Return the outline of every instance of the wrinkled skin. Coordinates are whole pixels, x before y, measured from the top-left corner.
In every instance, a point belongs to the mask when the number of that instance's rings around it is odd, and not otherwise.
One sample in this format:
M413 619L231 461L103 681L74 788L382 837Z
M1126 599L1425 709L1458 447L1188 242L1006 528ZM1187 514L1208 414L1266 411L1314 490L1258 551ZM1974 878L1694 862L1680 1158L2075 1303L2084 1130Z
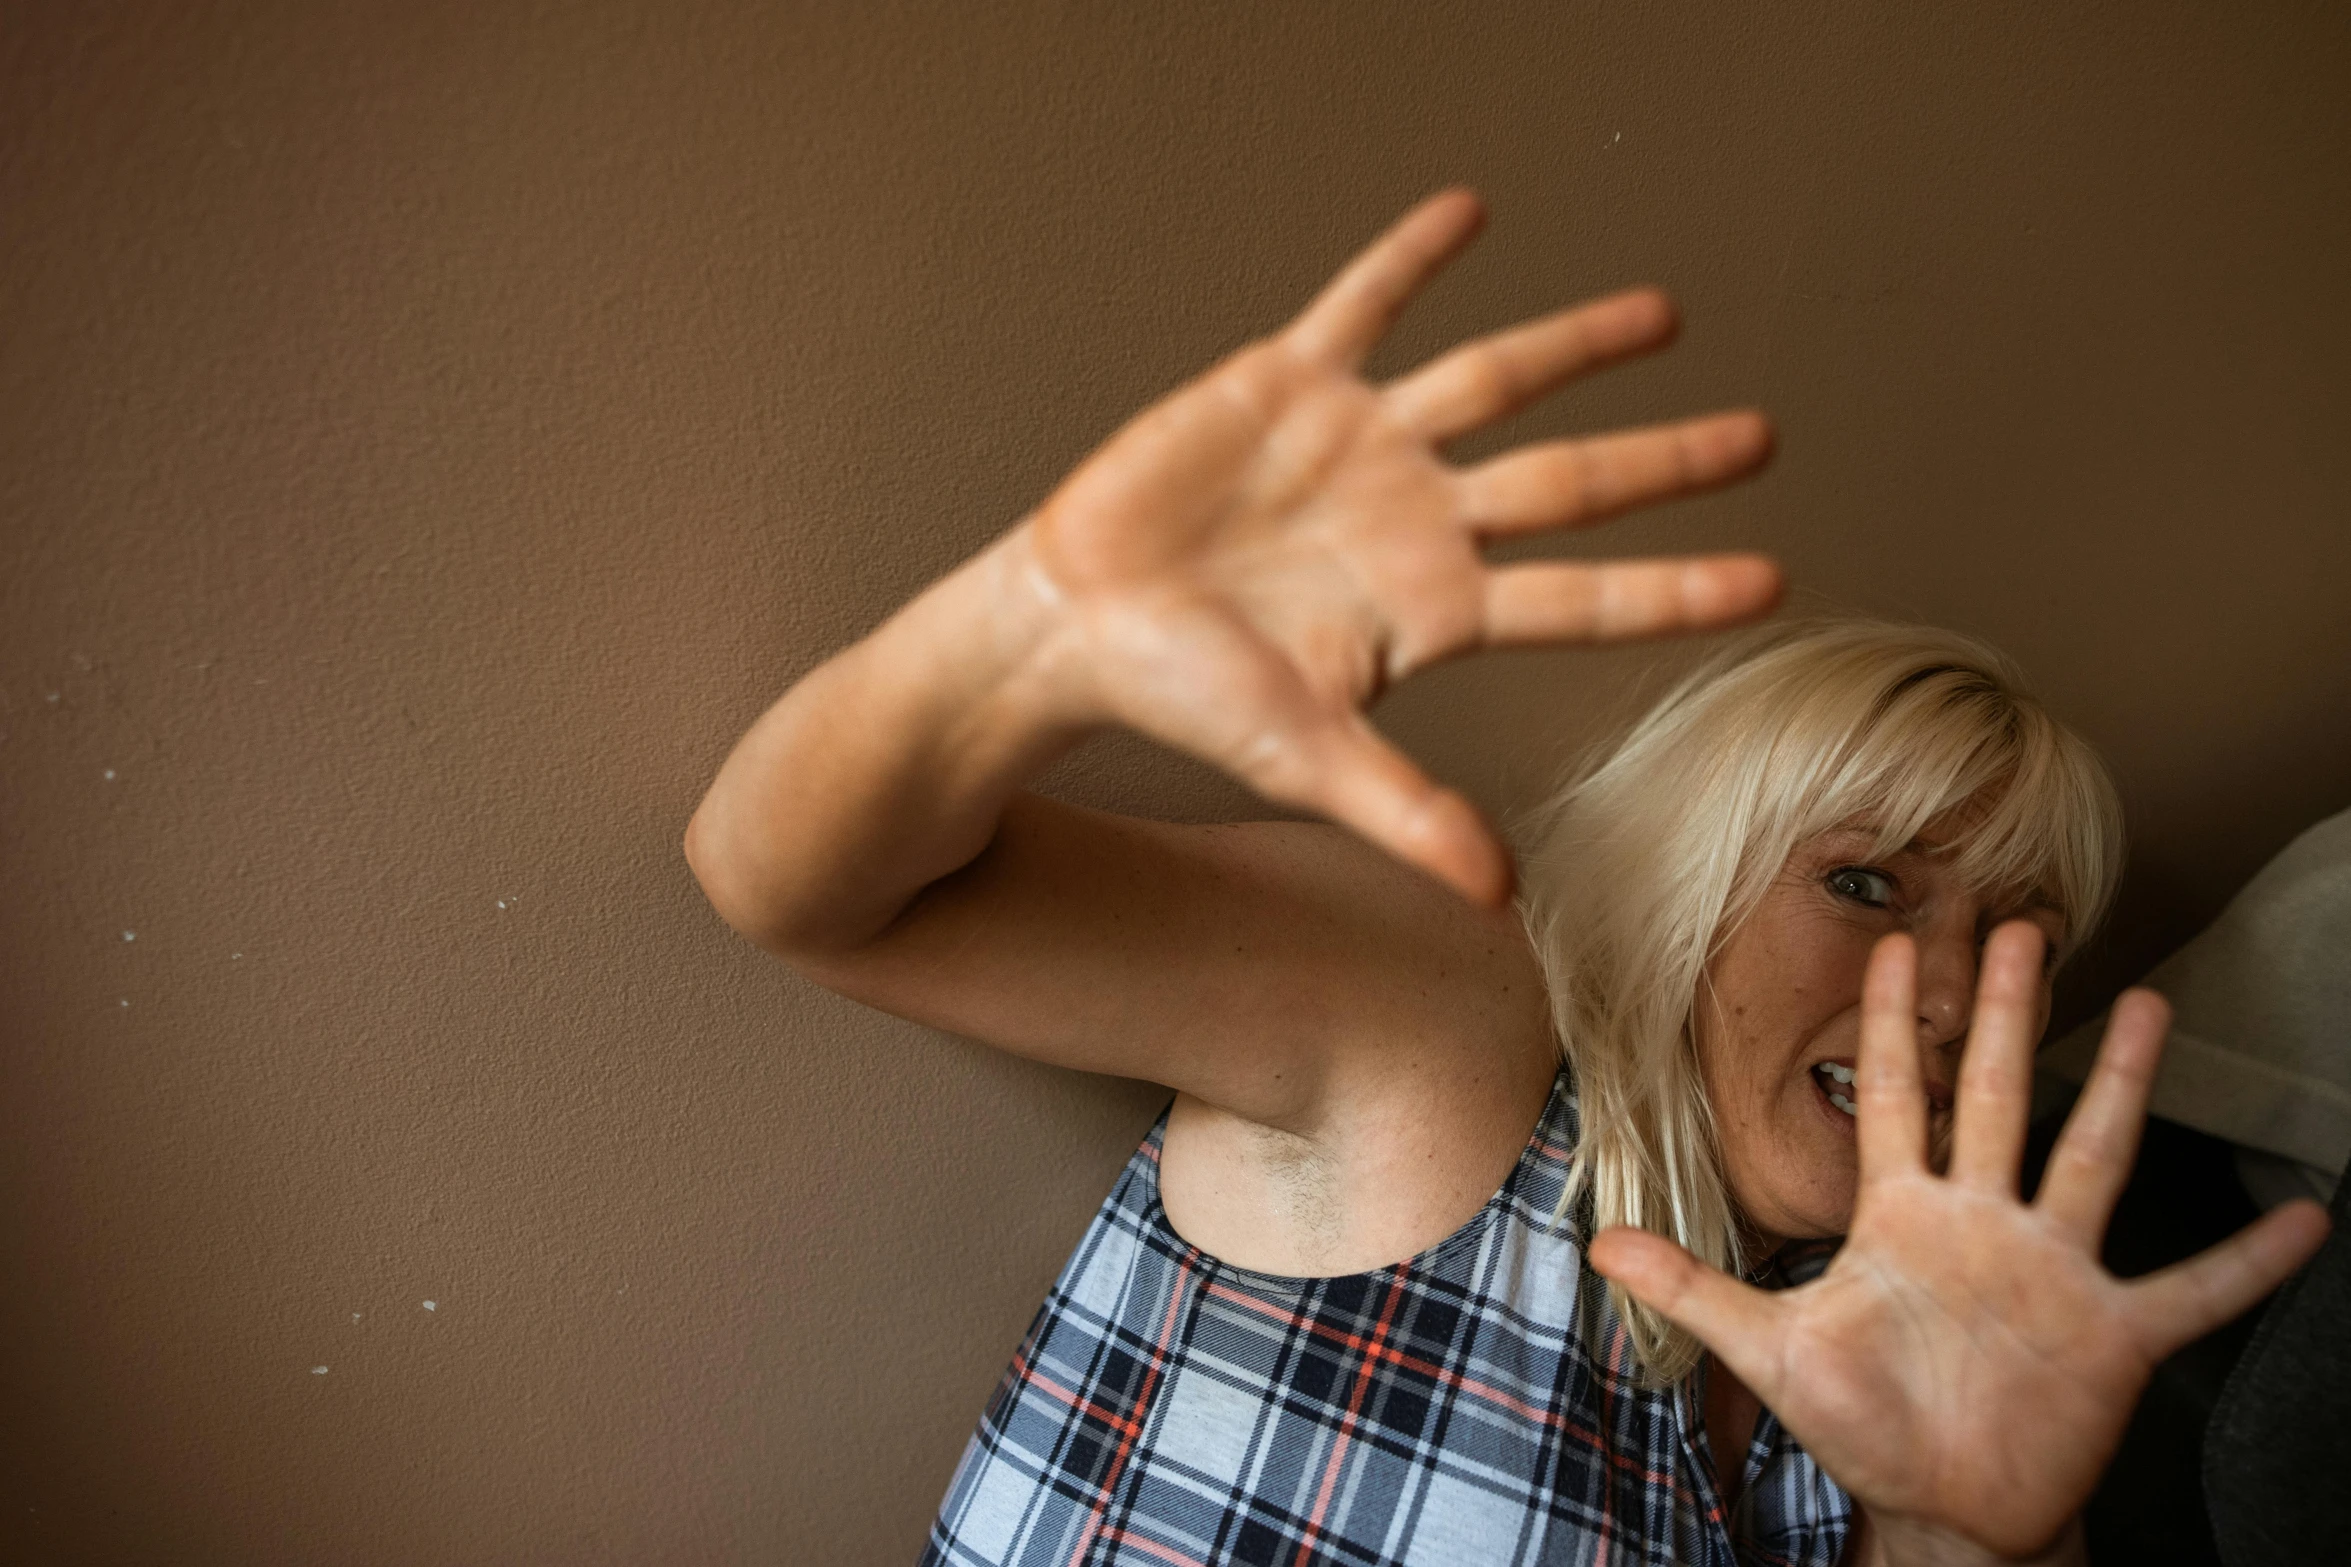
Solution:
M1858 1058L1864 973L1877 941L1896 932L1910 935L1919 954L1918 1039L1929 1102L1931 1141L1939 1155L1948 1152L1953 1085L1973 1009L1979 955L1989 930L2009 918L2022 919L2039 929L2052 949L2065 937L2066 920L2050 900L2028 889L1984 892L1959 876L1951 849L1973 823L1963 807L1929 823L1912 842L1880 856L1870 824L1850 823L1803 840L1710 965L1696 1020L1699 1061L1728 1179L1760 1254L1786 1239L1843 1235L1851 1219L1859 1186L1855 1121L1831 1103L1813 1069L1823 1062L1851 1069ZM2049 989L2046 970L2034 994L2036 1038L2047 1015Z
M1618 1228L1594 1240L1593 1266L1697 1334L1865 1506L1889 1560L2027 1559L2064 1543L2065 1532L2108 1460L2156 1361L2246 1308L2308 1256L2326 1232L2317 1204L2290 1203L2211 1251L2144 1279L2120 1282L2099 1266L2098 1242L2130 1167L2169 1010L2153 992L2128 991L2118 1004L2096 1068L2057 1145L2034 1203L2019 1202L2016 1185L2029 1107L2032 1048L2041 1027L2043 934L2028 921L2010 921L1991 934L1960 1067L1948 1174L1930 1168L1928 1110L1921 1060L1916 943L1903 933L1879 941L1864 982L1859 1033L1858 1197L1846 1245L1820 1280L1770 1295L1707 1268L1661 1237Z

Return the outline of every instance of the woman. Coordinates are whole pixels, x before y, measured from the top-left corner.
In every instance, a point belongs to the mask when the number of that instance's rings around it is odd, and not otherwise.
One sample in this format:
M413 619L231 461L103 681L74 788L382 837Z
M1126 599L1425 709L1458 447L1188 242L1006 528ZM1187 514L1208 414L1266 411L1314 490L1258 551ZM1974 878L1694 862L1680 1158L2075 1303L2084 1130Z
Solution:
M1511 908L1512 862L1476 812L1381 741L1361 711L1387 682L1476 647L1633 638L1736 623L1776 601L1776 569L1753 557L1487 567L1483 540L1569 525L1746 475L1765 459L1769 428L1751 412L1529 448L1457 469L1437 449L1593 367L1662 345L1673 316L1655 292L1620 294L1466 346L1382 387L1355 370L1407 301L1480 225L1475 198L1449 191L1410 212L1277 337L1249 346L1122 429L1029 518L786 694L741 740L688 829L688 857L717 909L739 930L842 994L1042 1060L1166 1083L1176 1096L1065 1270L956 1475L928 1559L953 1563L1804 1561L1952 1562L2078 1555L2076 1516L2156 1358L2258 1299L2318 1243L2316 1207L2286 1209L2201 1259L2127 1286L2097 1268L2096 1240L2127 1168L2164 1018L2153 995L2128 995L2034 1205L2014 1196L2032 1047L2046 1018L2048 964L2094 921L2114 875L2113 806L2094 764L1973 648L1927 634L1840 627L1783 637L1683 688L1555 807L1523 912ZM1180 827L1084 811L1023 793L1022 785L1089 731L1116 722L1208 759L1275 800L1340 823ZM1816 1282L1768 1293L1717 1269L1783 1284L1803 1240L1845 1235Z

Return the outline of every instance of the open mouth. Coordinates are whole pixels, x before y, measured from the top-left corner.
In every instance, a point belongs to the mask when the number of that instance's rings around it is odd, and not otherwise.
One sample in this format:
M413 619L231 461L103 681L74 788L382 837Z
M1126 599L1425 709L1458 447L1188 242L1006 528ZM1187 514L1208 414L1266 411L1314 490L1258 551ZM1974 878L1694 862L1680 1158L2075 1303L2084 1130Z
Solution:
M1850 1119L1857 1116L1857 1105L1851 1093L1857 1072L1852 1065L1833 1061L1824 1061L1814 1064L1810 1072L1814 1085L1830 1105Z
M1821 1061L1809 1068L1809 1075L1816 1090L1827 1104L1849 1119L1857 1118L1857 1101L1854 1089L1857 1073L1855 1065L1840 1061ZM1939 1123L1952 1110L1953 1092L1950 1085L1930 1077L1920 1085L1931 1117Z

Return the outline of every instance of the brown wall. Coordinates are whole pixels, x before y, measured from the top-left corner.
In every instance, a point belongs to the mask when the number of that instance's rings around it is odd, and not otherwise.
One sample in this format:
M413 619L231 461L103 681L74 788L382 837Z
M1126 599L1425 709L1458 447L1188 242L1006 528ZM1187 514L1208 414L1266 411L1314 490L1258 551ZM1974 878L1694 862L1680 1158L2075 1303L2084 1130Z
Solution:
M2168 947L2300 825L2351 800L2350 9L2333 5L1447 6L1126 4L26 5L0 13L0 1030L0 1357L0 1560L333 1563L908 1562L962 1439L1051 1273L1159 1098L1151 1089L1034 1069L829 998L732 939L697 898L676 847L690 805L736 731L789 680L1013 518L1120 417L1292 307L1345 252L1428 188L1464 179L1491 197L1494 232L1405 325L1388 363L1602 286L1655 278L1686 303L1685 346L1527 417L1518 435L1754 399L1782 420L1783 460L1761 484L1616 529L1615 546L1761 543L1828 602L1956 623L2006 643L2120 770L2139 841L2122 923L2067 997L2072 1016ZM1639 658L1543 655L1456 666L1407 687L1381 716L1432 765L1507 811L1624 699ZM1249 806L1187 765L1112 743L1071 764L1062 787L1101 804L1215 816Z

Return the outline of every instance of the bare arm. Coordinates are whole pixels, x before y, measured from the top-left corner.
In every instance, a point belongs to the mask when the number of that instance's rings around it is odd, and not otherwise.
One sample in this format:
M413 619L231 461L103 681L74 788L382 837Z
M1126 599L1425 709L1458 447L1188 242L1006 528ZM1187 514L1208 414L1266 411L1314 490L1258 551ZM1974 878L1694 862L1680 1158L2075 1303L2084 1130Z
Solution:
M937 655L1002 633L1003 545L927 594L881 634L814 672L747 733L689 827L688 856L722 916L820 982L874 1006L1056 1064L1162 1081L1271 1126L1309 1121L1326 1047L1351 1038L1358 1058L1387 1043L1468 1045L1527 1027L1540 1010L1539 983L1509 912L1478 907L1334 826L1292 822L1183 827L1085 810L1023 792L1019 785L1081 731L1033 712L1025 673ZM939 634L968 592L975 637Z
M1407 300L1478 228L1476 202L1458 191L1425 202L1354 262L1284 333L1248 347L1131 422L1013 530L779 700L738 744L688 830L688 856L717 909L740 930L845 994L1051 1061L1152 1078L1268 1126L1310 1125L1335 1068L1423 1027L1464 1045L1523 1012L1532 967L1505 916L1508 858L1476 812L1380 739L1361 711L1384 685L1436 660L1491 645L1626 639L1726 623L1769 607L1778 574L1753 557L1487 567L1478 550L1490 538L1588 521L1751 472L1768 452L1768 427L1748 413L1525 449L1464 469L1443 460L1442 443L1523 406L1574 374L1666 342L1673 315L1654 292L1623 294L1468 345L1385 387L1362 382L1356 367ZM1086 732L1121 723L1224 768L1272 799L1324 815L1355 834L1295 824L1195 830L1109 818L1022 796L1026 781Z

